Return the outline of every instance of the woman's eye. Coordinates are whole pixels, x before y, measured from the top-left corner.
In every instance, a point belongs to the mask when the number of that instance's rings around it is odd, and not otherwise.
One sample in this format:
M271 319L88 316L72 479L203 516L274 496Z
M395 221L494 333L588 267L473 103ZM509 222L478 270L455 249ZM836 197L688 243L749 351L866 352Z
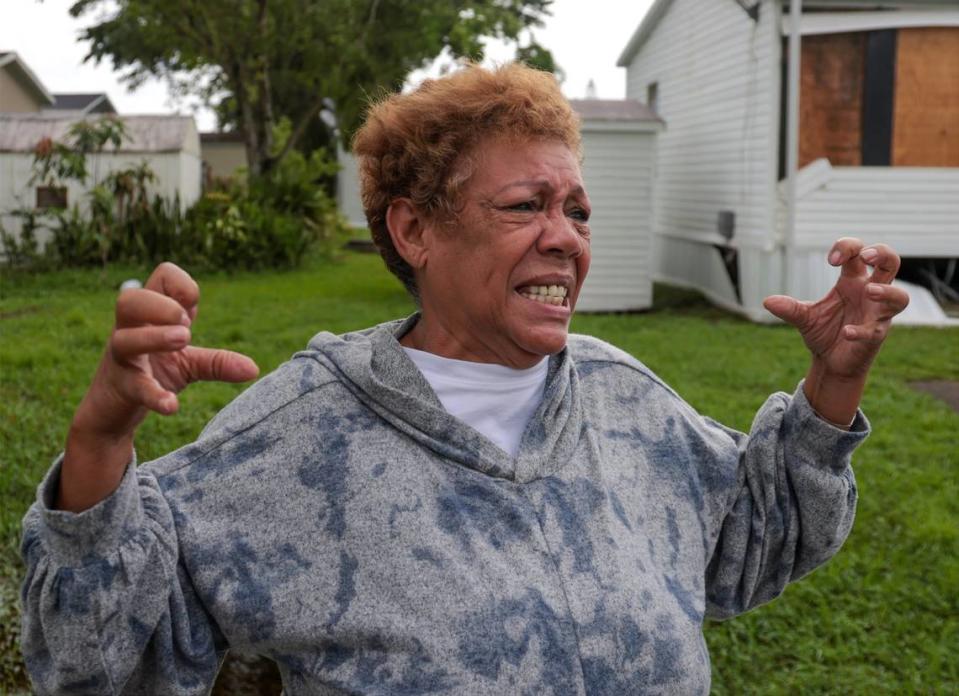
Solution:
M573 219L583 223L588 222L590 215L589 211L581 208L576 208L567 212L567 216Z
M535 201L529 200L531 201L525 201L508 206L509 210L521 212L535 212L537 209L537 205Z

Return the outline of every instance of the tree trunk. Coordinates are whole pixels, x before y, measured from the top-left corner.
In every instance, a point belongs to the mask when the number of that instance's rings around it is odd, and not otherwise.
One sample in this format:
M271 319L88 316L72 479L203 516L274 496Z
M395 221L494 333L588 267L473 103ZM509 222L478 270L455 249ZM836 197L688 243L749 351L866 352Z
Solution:
M240 119L239 128L242 134L245 148L248 171L250 177L260 176L263 172L259 134L253 108L242 68L235 63L230 73L230 81L234 83L233 93L237 102L237 107Z
M274 163L272 155L273 149L273 130L275 125L272 101L272 93L269 73L270 69L268 47L270 38L269 33L267 5L267 0L259 0L259 10L257 20L257 29L258 35L257 50L260 54L257 58L257 65L255 77L255 93L257 97L258 135L260 174L265 174L272 170Z

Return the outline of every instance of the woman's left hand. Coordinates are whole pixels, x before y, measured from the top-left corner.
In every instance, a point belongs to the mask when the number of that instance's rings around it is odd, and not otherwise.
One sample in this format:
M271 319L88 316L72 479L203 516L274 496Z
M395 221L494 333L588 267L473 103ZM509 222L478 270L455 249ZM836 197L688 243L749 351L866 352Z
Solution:
M891 285L900 266L900 258L892 248L883 244L865 246L860 239L842 238L833 245L828 258L830 265L842 267L838 281L825 297L816 302L803 302L787 296L776 295L765 298L764 305L768 311L798 329L811 353L819 371L834 378L863 381L889 330L892 319L908 306L909 296L904 290Z

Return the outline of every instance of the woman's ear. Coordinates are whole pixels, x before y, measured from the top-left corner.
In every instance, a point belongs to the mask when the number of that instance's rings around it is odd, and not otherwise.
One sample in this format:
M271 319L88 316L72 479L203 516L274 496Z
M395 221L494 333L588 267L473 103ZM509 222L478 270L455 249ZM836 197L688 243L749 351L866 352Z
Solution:
M386 224L394 246L401 257L415 270L421 269L425 266L428 253L430 236L427 232L428 223L409 198L398 198L391 202L386 214Z

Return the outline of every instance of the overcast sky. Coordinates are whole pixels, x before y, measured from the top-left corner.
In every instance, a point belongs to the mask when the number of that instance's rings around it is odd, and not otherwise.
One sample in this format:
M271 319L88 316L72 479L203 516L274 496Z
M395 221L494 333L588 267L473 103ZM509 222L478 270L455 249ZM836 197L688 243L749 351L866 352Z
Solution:
M154 80L147 83L132 93L119 83L117 75L108 62L97 65L81 63L88 46L77 41L78 32L92 20L73 20L67 10L74 0L0 0L0 51L15 50L50 92L106 92L120 113L137 113L194 112L201 130L212 130L216 126L212 114L194 104L172 102L164 84ZM568 97L584 97L589 79L594 80L599 98L623 98L625 91L625 70L615 66L617 58L653 0L554 0L553 14L544 27L534 32L538 41L549 48L566 74L564 89ZM489 46L488 54L492 59L505 60L513 54L501 46Z

